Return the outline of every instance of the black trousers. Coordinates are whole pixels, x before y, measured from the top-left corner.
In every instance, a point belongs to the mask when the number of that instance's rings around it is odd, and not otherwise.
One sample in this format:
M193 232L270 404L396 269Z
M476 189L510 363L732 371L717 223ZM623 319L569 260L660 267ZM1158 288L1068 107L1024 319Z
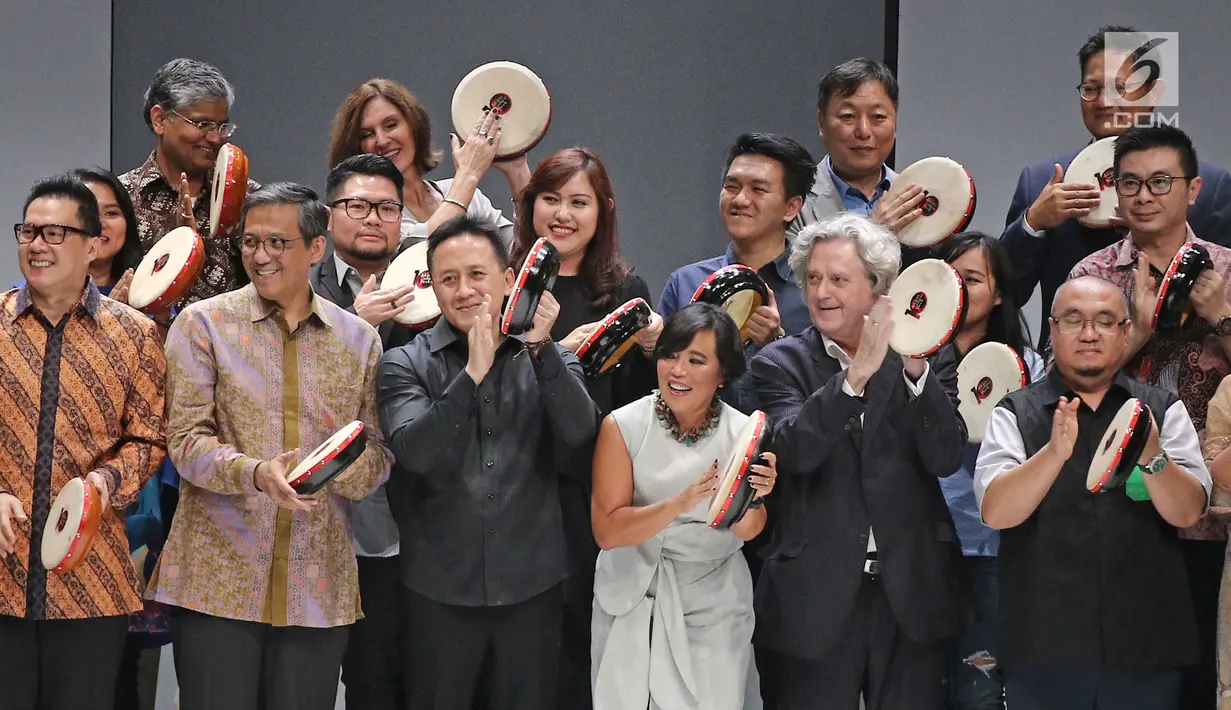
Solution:
M1004 669L1007 707L1013 710L1180 710L1201 710L1215 707L1216 698L1212 695L1197 705L1179 705L1180 675L1177 671L1153 672L1093 667L1037 666L1009 666Z
M112 710L114 701L115 686L127 633L128 616L117 616L86 619L33 621L9 616L0 616L0 706L8 710Z
M564 603L559 653L558 710L589 710L593 707L591 683L591 624L593 612L593 594L594 574L592 566L589 574L575 572L563 583Z
M898 626L880 581L865 574L856 607L837 646L826 659L816 660L789 656L758 648L757 662L766 710L858 710L862 693L866 710L943 710L948 698L948 652L952 641L921 643L909 639Z
M349 626L330 628L276 627L266 624L221 618L174 607L171 619L172 639L181 710L334 710L341 662L346 646Z
M407 589L404 618L406 645L406 673L409 684L407 707L411 710L472 710L475 706L490 710L551 710L556 707L558 663L563 594L560 584L526 601L505 607L465 607L441 604Z
M1199 653L1199 664L1180 669L1181 699L1179 707L1198 709L1212 707L1218 692L1217 667L1217 635L1219 612L1219 596L1226 550L1227 541L1181 540L1181 548L1187 571L1190 593L1195 613Z
M364 618L352 624L342 665L342 681L345 686L346 707L368 710L405 710L404 662L401 642L403 586L399 578L399 556L379 558L357 556L358 578Z

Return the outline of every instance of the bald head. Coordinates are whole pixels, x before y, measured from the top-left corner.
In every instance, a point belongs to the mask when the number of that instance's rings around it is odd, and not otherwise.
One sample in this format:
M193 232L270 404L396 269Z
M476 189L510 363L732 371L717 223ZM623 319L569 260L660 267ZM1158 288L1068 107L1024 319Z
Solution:
M1129 302L1123 290L1111 282L1097 276L1082 276L1065 282L1057 291L1052 306L1051 335L1056 367L1060 375L1073 386L1080 382L1089 388L1096 389L1111 382L1127 349L1128 337Z
M1108 280L1094 275L1083 275L1064 282L1055 293L1052 308L1052 317L1061 318L1067 312L1076 312L1075 309L1080 310L1082 305L1094 302L1106 302L1112 306L1108 312L1118 321L1129 317L1130 312L1128 299L1123 290Z

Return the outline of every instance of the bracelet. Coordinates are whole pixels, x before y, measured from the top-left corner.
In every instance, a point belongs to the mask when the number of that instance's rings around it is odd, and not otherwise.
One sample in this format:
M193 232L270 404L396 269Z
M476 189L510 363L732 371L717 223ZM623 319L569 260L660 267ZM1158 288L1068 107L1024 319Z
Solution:
M552 339L549 335L548 337L538 341L527 342L526 347L533 355L537 355L538 351L542 349L546 345L552 342Z
M454 205L466 212L468 211L468 206L460 201L450 197L444 197L442 201L445 203L449 203Z

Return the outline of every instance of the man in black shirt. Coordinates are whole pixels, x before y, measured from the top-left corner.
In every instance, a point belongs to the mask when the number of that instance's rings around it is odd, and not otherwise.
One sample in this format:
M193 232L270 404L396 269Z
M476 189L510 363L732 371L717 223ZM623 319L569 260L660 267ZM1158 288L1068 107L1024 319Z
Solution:
M1116 369L1127 346L1129 320L1127 298L1116 285L1091 275L1066 282L1056 293L1050 325L1056 365L1047 377L1004 398L990 416L973 479L983 521L1002 532L999 555L1002 629L1000 660L1013 710L1115 709L1170 710L1179 707L1180 677L1177 668L1197 661L1196 626L1177 529L1192 525L1207 508L1211 484L1195 430L1184 404L1170 393L1127 377ZM1149 438L1126 485L1096 493L1087 491L1087 472L1118 409L1132 397L1142 400L1154 414Z
M383 427L406 491L406 509L395 511L401 536L402 580L406 586L407 672L411 680L408 706L414 710L469 710L476 701L488 707L535 710L555 707L562 594L560 586L568 572L555 463L596 436L598 413L586 390L579 361L549 337L560 308L549 292L542 296L531 329L522 336L501 336L498 309L515 281L506 249L496 229L462 216L442 224L429 238L428 265L443 319L409 344L386 353L379 369L377 395Z

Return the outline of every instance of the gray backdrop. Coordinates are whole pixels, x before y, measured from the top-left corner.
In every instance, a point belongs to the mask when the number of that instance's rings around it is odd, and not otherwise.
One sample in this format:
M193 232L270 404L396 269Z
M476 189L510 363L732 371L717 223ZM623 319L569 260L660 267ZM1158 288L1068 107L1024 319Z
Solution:
M720 3L695 0L667 3L634 0L618 3L424 3L384 0L352 4L303 2L220 0L206 16L189 19L180 5L116 0L112 163L118 172L139 164L152 148L152 137L141 118L142 94L156 68L172 57L188 56L215 63L237 87L235 143L250 154L254 180L291 179L323 189L330 122L343 97L361 81L384 74L405 84L429 107L436 145L447 150L451 94L464 75L483 62L506 59L526 64L543 78L554 100L550 132L530 156L532 167L553 150L575 144L589 145L604 159L615 185L624 254L648 281L656 297L672 268L719 253L727 241L716 210L722 163L728 143L743 130L783 132L799 139L819 156L823 154L815 125L815 85L826 68L855 55L883 56L884 7L868 4L857 16L837 4L803 0L768 3ZM491 170L481 187L499 206L511 208L503 175ZM451 176L453 164L448 156L432 176Z
M4 97L0 118L0 159L5 169L0 172L0 293L22 278L16 258L16 245L10 225L23 219L21 208L28 190L38 177L85 165L109 165L110 114L111 4L109 0L42 0L38 2L7 2L0 28L0 96Z
M978 204L972 228L999 235L1003 230L1009 204L1022 166L1083 145L1090 139L1082 123L1076 87L1081 78L1076 53L1087 37L1106 24L1133 25L1140 31L1179 32L1180 96L1180 126L1192 136L1201 159L1223 167L1231 166L1231 144L1223 131L1231 96L1224 74L1226 37L1231 36L1231 16L1225 3L1159 3L1149 0L1088 0L1079 4L1062 0L984 0L975 4L966 0L900 0L899 72L902 107L899 120L897 161L900 168L929 155L946 155L964 164L977 184ZM1040 325L1038 293L1027 306L1027 318L1036 337Z

